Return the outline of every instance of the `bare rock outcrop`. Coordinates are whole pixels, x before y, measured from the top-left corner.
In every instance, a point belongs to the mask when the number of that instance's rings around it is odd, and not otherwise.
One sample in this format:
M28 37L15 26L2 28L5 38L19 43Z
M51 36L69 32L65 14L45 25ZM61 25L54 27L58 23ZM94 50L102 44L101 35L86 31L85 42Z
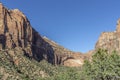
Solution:
M60 64L65 66L74 67L82 66L84 62L84 60L88 57L86 55L79 52L74 52L67 49L61 46L55 42L47 38L48 37L43 37L43 39L51 45L54 51L55 60L55 64Z
M14 57L16 52L16 48L20 53L24 53L25 56L29 57L29 59L34 59L38 61L40 61L44 59L48 61L48 62L56 65L60 64L62 65L66 65L66 62L69 61L70 57L73 57L76 61L76 59L81 61L79 63L77 60L77 62L73 60L74 62L75 63L71 65L77 64L81 65L82 64L78 64L82 61L83 64L83 58L81 58L81 54L80 54L76 56L75 57L74 52L64 48L53 41L48 39L47 37L41 37L39 33L34 29L33 30L32 26L31 26L29 21L25 15L17 9L11 10L9 10L6 8L1 4L0 5L0 50L5 52L12 56L14 55ZM17 60L13 58L13 60L14 64L18 65L19 63L19 59L17 59ZM13 50L14 48L15 50ZM69 66L71 66L70 64ZM11 51L12 50L14 51Z
M110 32L103 32L100 36L97 43L96 44L95 49L97 50L99 48L107 49L110 53L111 52L115 50L119 52L120 50L120 18L117 22L117 27L116 31Z
M38 61L42 60L43 59L44 59L51 63L54 63L54 52L51 46L47 42L43 40L39 33L32 28L29 21L24 14L17 9L11 10L9 10L6 8L0 3L0 50L8 50L16 48L20 48L24 53L24 54L30 58L33 58L37 60Z
M1 4L0 5L0 36L1 48L4 49L9 49L13 48L18 47L26 48L29 44L32 44L32 29L29 22L26 17L25 17L23 13L22 13L18 10L17 9L13 10L9 10L6 8Z

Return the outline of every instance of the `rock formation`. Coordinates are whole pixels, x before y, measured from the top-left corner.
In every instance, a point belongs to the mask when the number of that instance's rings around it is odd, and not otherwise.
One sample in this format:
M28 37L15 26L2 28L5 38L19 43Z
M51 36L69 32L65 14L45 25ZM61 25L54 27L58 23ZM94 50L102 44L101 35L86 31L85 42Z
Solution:
M112 32L103 32L100 36L98 42L96 44L95 48L97 51L98 48L102 48L106 49L110 52L114 51L115 50L119 52L120 50L120 18L117 22L117 27L116 31Z
M40 36L38 32L37 32L31 27L30 23L24 14L17 9L11 10L9 10L6 8L0 3L0 50L8 50L16 48L18 48L22 50L24 54L30 58L33 58L37 60L38 61L43 60L41 59L46 59L48 62L53 63L54 63L54 52L52 48L47 42L43 40L41 36Z
M43 39L51 45L53 49L55 58L55 64L61 64L65 66L73 67L78 66L82 66L84 62L84 59L88 59L88 56L83 54L79 52L78 53L76 52L71 51L61 46L55 42L51 40L46 37L43 37Z
M48 39L47 37L41 37L39 33L32 28L29 21L25 15L17 9L11 10L9 10L6 8L0 3L0 49L1 51L5 51L9 54L11 55L15 55L16 52L13 49L22 53L30 59L34 59L38 61L40 61L44 59L48 61L48 62L56 65L60 64L68 66L74 65L74 64L79 65L83 64L83 61L84 57L80 57L83 55L81 53L77 54L78 55L74 54L76 52L73 52L59 45L53 41ZM19 63L19 61L17 60L13 60L14 62L14 64L18 65ZM72 56L72 61L75 63L73 64L67 65L70 63L72 63L68 60L71 59ZM75 61L74 60L77 60L77 63L76 61ZM78 59L79 61L81 62L78 62ZM13 51L10 50L12 49Z

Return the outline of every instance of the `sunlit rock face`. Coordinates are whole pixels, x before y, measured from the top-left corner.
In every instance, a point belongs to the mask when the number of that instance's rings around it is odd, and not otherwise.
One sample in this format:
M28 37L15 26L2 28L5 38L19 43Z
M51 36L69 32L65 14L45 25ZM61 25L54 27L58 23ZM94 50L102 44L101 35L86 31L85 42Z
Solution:
M30 44L32 44L32 29L29 22L26 17L25 17L23 13L22 13L18 10L17 9L13 10L9 10L5 8L1 3L0 6L0 34L1 42L3 42L2 45L3 47L1 48L9 48L7 49L18 47L18 46L24 48L28 46ZM4 39L4 42L1 40Z
M101 48L106 49L110 52L115 51L113 50L120 51L120 18L117 22L117 26L116 31L110 32L103 32L100 36L97 42L95 47L96 49Z
M43 59L44 59L51 63L54 63L54 52L51 46L45 41L44 41L37 31L34 30L31 26L29 21L25 15L17 9L11 10L10 10L6 8L0 3L0 50L8 50L16 48L19 48L19 50L22 50L27 57L28 55L28 57L36 59L38 61L42 60Z

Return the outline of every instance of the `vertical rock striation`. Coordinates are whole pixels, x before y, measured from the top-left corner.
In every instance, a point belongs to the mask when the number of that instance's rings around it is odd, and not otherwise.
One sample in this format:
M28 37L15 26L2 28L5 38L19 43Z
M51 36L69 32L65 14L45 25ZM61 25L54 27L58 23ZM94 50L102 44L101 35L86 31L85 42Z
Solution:
M54 63L54 52L52 48L47 42L42 39L42 38L39 34L39 33L34 30L31 26L29 21L24 14L17 9L11 10L9 10L6 8L0 3L0 50L8 50L16 48L18 48L22 50L27 57L28 55L28 57L36 59L38 61L43 60L41 59L45 59L49 62L52 63Z

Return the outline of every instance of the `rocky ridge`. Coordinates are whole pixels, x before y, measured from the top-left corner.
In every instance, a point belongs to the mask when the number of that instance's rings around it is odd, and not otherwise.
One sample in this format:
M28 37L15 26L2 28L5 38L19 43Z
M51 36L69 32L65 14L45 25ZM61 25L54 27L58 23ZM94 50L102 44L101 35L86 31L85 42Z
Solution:
M32 28L29 21L24 14L17 9L11 10L9 10L6 8L1 4L0 5L0 49L3 50L8 50L8 53L10 49L12 49L19 48L24 54L25 55L30 58L39 61L43 59L44 59L53 64L54 62L54 52L50 45L45 41L42 38L39 33Z
M84 56L80 53L76 54L74 54L75 52L69 50L59 45L53 41L48 39L47 37L43 37L34 29L32 27L29 21L25 15L20 11L18 9L10 10L5 7L0 3L0 50L5 52L11 55L12 58L16 53L13 49L17 50L26 56L30 59L34 59L38 61L45 60L52 64L59 65L64 65L68 66L75 65L70 63L72 62L68 59L76 59L78 61L78 60L82 63L78 66L81 66L83 63ZM14 63L18 65L19 65L20 60L18 58L17 60L13 60ZM71 60L75 62L74 63L76 62L73 60ZM80 64L78 62L76 63ZM69 63L70 65L67 64Z
M43 37L43 39L51 45L55 54L55 61L56 59L55 64L60 64L60 63L65 66L67 66L71 67L69 66L73 67L78 66L82 66L84 62L84 60L89 58L90 57L82 53L78 52L74 52L67 49L61 46L55 42L51 40L46 37ZM60 61L62 62L59 62Z
M110 52L114 51L115 50L118 52L120 52L120 18L117 22L117 27L115 31L111 32L105 32L101 33L101 34L95 46L96 51L98 48L102 48L106 49Z

